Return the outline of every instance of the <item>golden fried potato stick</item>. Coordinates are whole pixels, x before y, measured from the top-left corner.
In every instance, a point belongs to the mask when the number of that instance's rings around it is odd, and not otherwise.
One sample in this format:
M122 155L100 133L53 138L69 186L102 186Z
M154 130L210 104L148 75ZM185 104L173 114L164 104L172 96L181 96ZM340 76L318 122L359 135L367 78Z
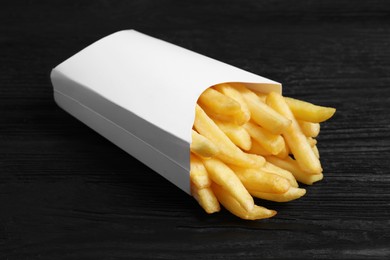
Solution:
M249 121L243 126L245 129L253 139L257 141L263 148L269 152L274 155L280 153L285 145L285 141L281 135L276 135L269 132L263 128Z
M214 121L217 125L229 138L233 143L242 149L248 151L251 147L252 143L251 138L247 131L241 126L233 123L220 121L218 120L214 120Z
M272 193L284 193L290 188L290 184L288 180L276 174L265 171L261 169L257 169L243 168L235 166L229 166L236 174L239 178L247 190L252 190L261 192Z
M269 162L265 162L267 163L262 167L262 170L268 172L279 175L280 176L288 180L289 181L291 186L294 187L298 187L298 184L293 174L289 171L275 165Z
M202 162L195 154L191 153L190 156L190 178L193 184L199 189L210 187L211 183L211 180L208 175L207 171Z
M223 94L212 88L208 88L201 94L198 100L198 104L202 107L207 108L207 111L215 115L219 115L224 116L230 118L234 118L234 120L241 123L245 122L246 117L241 107L240 103L229 97Z
M317 137L320 131L320 125L319 123L315 123L299 120L297 120L298 123L304 135L308 137Z
M285 129L282 134L290 149L295 158L300 166L301 169L303 169L309 173L318 174L322 172L321 165L319 159L315 155L312 149L307 140L307 138L302 132L298 124L284 98L279 94L275 92L270 92L267 97L267 104L290 120L292 122L290 126Z
M203 163L206 168L209 175L212 181L221 186L234 197L243 208L248 211L252 210L254 206L254 202L253 199L239 179L236 175L228 166L218 159L211 158L209 159L202 159Z
M243 125L246 122L245 119L240 117L241 116L235 117L229 116L216 113L212 110L204 106L202 108L207 115L214 120L217 120L225 122L232 123L239 125Z
M215 89L220 92L238 102L239 103L244 114L245 122L249 121L251 116L250 111L244 99L241 95L240 92L235 89L235 88L228 84L221 84L214 86L214 90Z
M190 151L202 157L209 158L217 155L219 151L218 147L211 142L210 140L196 132L197 131L192 130L192 141L190 145Z
M218 200L215 195L212 189L209 187L199 189L193 184L191 184L191 191L192 195L198 202L205 211L209 214L211 214L220 211L220 206Z
M281 159L274 156L267 156L266 158L268 162L269 162L292 173L297 181L308 185L312 185L315 182L319 181L323 179L323 175L322 173L318 174L309 174L301 169L297 162L290 157L284 158L286 159Z
M268 131L273 134L281 134L291 123L291 121L278 113L273 109L268 106L263 102L260 99L256 94L247 88L242 84L236 83L232 85L240 92L247 104L249 108L251 115L251 119L259 125Z
M195 119L194 124L195 129L202 135L206 137L214 143L218 147L220 151L216 157L227 163L239 166L251 168L261 167L265 163L265 159L260 156L253 157L245 153L236 146L223 132L215 123L211 118L209 118L199 105L196 105L195 111L196 111Z
M335 108L319 106L312 104L311 103L299 100L293 98L285 97L285 100L290 108L296 119L315 123L319 123L327 120L333 116L336 111L336 109Z
M302 188L298 188L290 187L290 189L284 193L280 194L272 193L268 193L255 191L249 190L250 194L255 197L267 200L278 202L286 202L294 200L299 198L306 194L306 190Z
M254 220L268 218L273 217L278 212L259 206L255 205L251 210L247 210L241 206L241 204L232 196L227 192L220 186L213 183L212 185L212 189L221 204L229 211L235 215L243 219L248 220Z

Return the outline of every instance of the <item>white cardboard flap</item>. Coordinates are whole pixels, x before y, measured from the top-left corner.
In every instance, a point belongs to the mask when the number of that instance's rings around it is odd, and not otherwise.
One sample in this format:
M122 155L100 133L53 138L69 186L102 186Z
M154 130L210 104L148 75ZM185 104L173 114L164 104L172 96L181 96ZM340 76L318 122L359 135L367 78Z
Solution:
M207 88L218 83L231 82L245 82L250 88L263 92L276 91L281 93L281 84L174 45L148 36L133 30L125 30L110 35L94 43L73 56L53 69L51 76L57 102L63 108L175 184L189 194L189 149L191 141L191 131L194 119L196 101L201 93ZM114 131L107 131L116 126L126 139L130 135L137 141L126 145L110 136L114 135ZM153 156L147 151L140 153L132 146L136 145L147 145L154 152ZM88 109L97 115L87 121L87 116L82 117L78 110ZM168 164L177 166L177 172L170 166L166 169L164 161ZM102 131L100 125L106 125L106 130ZM155 160L155 156L161 156L160 160ZM187 176L182 177L184 171ZM156 165L156 161L162 166Z

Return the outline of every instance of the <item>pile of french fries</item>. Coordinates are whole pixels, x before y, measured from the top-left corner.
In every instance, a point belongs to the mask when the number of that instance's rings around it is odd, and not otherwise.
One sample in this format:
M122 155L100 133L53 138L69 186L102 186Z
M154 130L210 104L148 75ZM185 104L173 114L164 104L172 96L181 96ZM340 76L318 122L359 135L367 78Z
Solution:
M334 108L318 106L302 101L286 97L274 92L266 94L254 92L241 83L224 83L209 88L202 93L198 100L192 134L190 166L191 192L194 197L207 213L212 213L220 211L220 204L235 215L243 219L251 220L269 218L275 215L276 211L261 206L255 205L253 197L278 202L285 202L297 199L305 195L306 190L298 187L297 181L309 185L321 180L323 176L315 137L319 135L320 127L319 123L331 118L336 111Z

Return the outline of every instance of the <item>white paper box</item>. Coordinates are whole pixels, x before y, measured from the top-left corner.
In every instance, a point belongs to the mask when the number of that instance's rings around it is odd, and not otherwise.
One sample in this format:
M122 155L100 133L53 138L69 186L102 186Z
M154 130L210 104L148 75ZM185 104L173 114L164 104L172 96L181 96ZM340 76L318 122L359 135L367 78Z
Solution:
M55 100L59 106L164 177L190 195L189 162L191 135L195 112L194 108L199 95L207 88L218 83L231 82L244 82L252 89L264 92L274 91L281 92L281 84L163 41L132 30L125 30L110 35L94 43L60 64L52 70L51 75Z

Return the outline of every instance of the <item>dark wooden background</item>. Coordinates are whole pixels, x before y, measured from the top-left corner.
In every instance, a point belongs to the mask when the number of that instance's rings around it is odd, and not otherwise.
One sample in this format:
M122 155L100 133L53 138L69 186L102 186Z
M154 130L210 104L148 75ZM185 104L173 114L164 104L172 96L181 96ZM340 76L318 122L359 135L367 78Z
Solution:
M361 259L371 258L384 259L390 255L390 1L302 1L161 1L65 1L3 1L0 5L0 259L251 259L282 258ZM284 94L339 109L334 118L322 126L318 143L326 179L309 188L306 196L296 201L283 204L260 201L256 203L278 210L278 215L272 219L259 221L243 221L225 211L207 216L193 199L121 150L57 107L53 100L49 73L52 68L81 49L104 36L119 30L132 28L283 83Z

